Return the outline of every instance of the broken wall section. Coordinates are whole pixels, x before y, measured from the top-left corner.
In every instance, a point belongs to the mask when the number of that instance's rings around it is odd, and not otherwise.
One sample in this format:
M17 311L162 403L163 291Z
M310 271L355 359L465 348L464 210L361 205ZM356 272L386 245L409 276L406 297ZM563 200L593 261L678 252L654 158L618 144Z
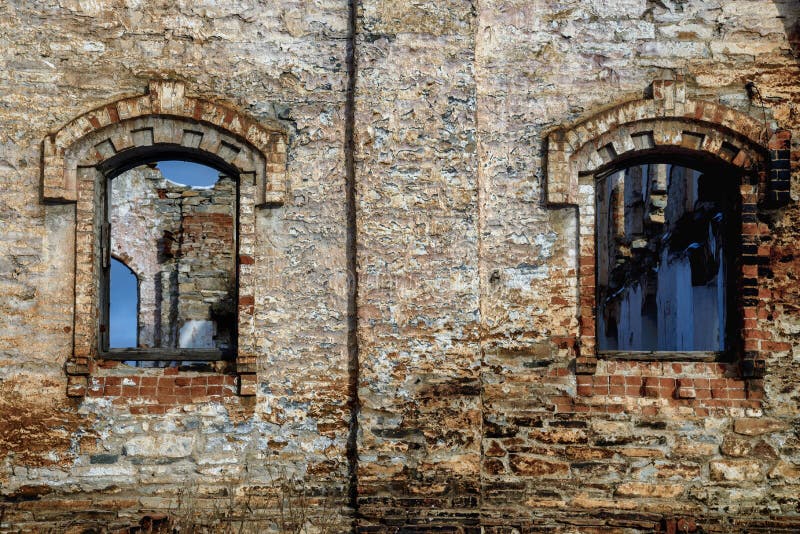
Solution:
M138 346L142 348L208 348L229 349L235 342L236 312L236 278L235 241L236 181L223 175L213 186L203 187L184 186L167 180L158 169L142 166L127 171L111 180L111 201L109 210L111 253L134 271L139 282Z

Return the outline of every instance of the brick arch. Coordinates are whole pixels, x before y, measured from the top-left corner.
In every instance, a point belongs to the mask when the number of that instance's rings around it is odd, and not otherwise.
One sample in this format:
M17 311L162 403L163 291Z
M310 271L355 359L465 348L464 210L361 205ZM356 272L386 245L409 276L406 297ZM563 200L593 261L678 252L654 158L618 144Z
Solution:
M140 280L141 274L145 269L139 265L131 258L127 258L113 252L110 252L110 257L123 265L134 275L137 280Z
M146 95L124 98L82 114L45 139L43 146L43 200L53 202L74 202L78 199L77 172L78 167L97 166L112 158L119 160L142 150L156 152L162 150L204 153L236 169L240 175L251 175L256 188L255 204L282 205L286 191L286 157L287 133L279 123L262 124L229 106L186 95L184 84L177 82L151 81Z
M579 176L597 172L617 160L634 154L669 152L679 150L703 154L727 162L744 170L763 167L766 157L767 130L762 122L726 106L706 101L685 98L685 88L680 80L658 80L653 82L651 97L622 104L581 121L568 128L556 130L548 136L546 187L547 202L551 204L579 204Z

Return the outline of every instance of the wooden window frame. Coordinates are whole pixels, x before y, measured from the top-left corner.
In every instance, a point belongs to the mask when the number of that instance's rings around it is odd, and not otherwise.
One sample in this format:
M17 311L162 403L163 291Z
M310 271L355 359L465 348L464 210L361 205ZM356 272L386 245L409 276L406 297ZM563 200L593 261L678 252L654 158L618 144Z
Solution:
M234 301L238 303L240 271L239 236L241 230L239 222L242 205L239 170L222 161L204 152L155 146L151 151L142 151L133 161L123 157L119 162L113 157L97 167L103 176L97 186L101 187L102 200L97 214L100 238L100 265L96 268L100 281L99 295L100 307L100 318L98 324L98 348L97 359L118 361L175 362L199 362L234 361L238 352L238 317L234 327L232 347L228 349L168 348L157 347L141 348L110 348L110 270L106 271L106 262L110 268L111 232L110 217L111 181L132 168L133 162L138 161L138 166L151 162L178 159L200 163L213 168L236 182L233 258L235 262ZM255 208L250 197L245 199L245 210L252 212ZM137 309L140 304L137 298Z

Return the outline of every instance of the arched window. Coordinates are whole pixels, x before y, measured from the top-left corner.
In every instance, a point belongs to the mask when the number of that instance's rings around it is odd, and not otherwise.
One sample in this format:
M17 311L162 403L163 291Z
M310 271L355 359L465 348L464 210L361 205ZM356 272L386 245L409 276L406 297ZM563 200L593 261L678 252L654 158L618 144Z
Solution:
M112 257L110 262L109 293L110 310L109 315L109 346L113 348L138 347L139 321L139 280L135 273L119 259Z
M119 307L128 305L123 295L114 291L123 278L115 272L113 260L110 274L108 306L109 345L103 349L107 356L138 354L143 350L157 349L156 353L181 355L181 351L191 354L222 357L236 347L236 272L237 184L235 179L208 166L185 161L165 160L138 166L116 175L112 174L106 186L108 197L106 203L110 253L137 267L140 288L138 300L138 335L123 344L117 330L127 325L113 320L121 316Z
M758 331L744 320L758 314L759 226L756 219L759 172L765 169L767 132L762 122L721 104L688 98L683 80L654 80L647 98L624 103L549 134L545 184L548 204L556 206L570 205L577 207L578 225L576 292L577 296L576 373L594 373L598 357L671 360L716 360L723 353L738 356L744 373L754 373L763 368L763 358L758 351Z
M73 352L66 365L69 396L85 395L92 359L112 359L126 361L190 361L226 359L230 364L217 366L239 374L240 395L254 395L257 342L254 319L256 299L256 209L281 206L285 197L286 135L283 126L275 122L265 125L229 106L186 95L184 85L177 82L151 81L147 94L125 98L82 114L44 140L42 195L44 202L75 203L75 280ZM125 260L140 276L138 339L134 347L112 348L109 337L111 253ZM225 176L203 189L178 178L173 184L163 176L173 161L186 161L211 167L216 174ZM144 217L140 203L114 206L115 187L141 187L150 215ZM148 252L121 250L132 235L148 235ZM137 224L159 230L157 236L134 230ZM140 261L160 266L149 270L134 263Z

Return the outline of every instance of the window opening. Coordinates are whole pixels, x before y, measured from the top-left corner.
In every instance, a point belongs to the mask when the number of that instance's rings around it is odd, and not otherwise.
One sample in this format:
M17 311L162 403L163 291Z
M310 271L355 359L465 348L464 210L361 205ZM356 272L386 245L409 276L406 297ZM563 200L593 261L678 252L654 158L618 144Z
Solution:
M597 236L597 322L598 350L603 351L694 351L717 352L726 350L731 313L730 278L738 234L737 181L721 172L699 170L669 163L650 163L631 166L600 177L596 182Z
M107 218L110 255L123 259L136 270L139 285L136 336L122 336L127 327L123 322L109 322L111 342L103 349L152 349L148 359L170 360L177 355L190 356L204 351L221 355L234 350L236 341L237 270L236 253L237 247L236 224L238 189L236 180L210 167L196 163L167 160L134 167L108 180ZM110 320L130 313L130 308L116 293L118 275L112 265L107 290L110 294L107 313Z

